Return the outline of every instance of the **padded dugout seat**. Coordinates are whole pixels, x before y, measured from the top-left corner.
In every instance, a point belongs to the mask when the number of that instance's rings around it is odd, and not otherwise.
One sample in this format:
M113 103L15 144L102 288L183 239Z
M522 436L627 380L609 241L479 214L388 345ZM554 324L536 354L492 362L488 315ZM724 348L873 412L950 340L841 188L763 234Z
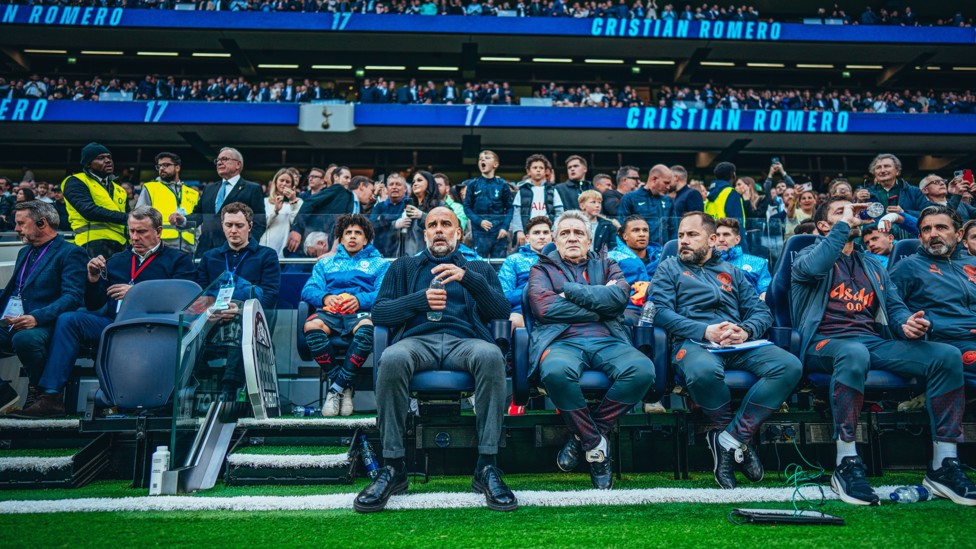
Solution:
M916 253L920 245L920 241L917 239L903 239L895 242L894 246L890 255L888 263L888 270L890 271L899 260Z

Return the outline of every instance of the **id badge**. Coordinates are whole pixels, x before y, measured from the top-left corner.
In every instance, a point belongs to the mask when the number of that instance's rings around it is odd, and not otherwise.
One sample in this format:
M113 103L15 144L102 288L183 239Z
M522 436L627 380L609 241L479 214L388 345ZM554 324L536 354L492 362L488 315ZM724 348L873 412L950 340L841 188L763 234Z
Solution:
M235 289L234 285L228 284L220 287L215 303L213 306L213 310L218 311L228 309Z
M24 313L23 302L20 296L11 296L5 309L4 309L2 318L5 319L10 320L23 315Z
M181 216L185 216L186 214L186 209L183 207L178 207L175 212Z

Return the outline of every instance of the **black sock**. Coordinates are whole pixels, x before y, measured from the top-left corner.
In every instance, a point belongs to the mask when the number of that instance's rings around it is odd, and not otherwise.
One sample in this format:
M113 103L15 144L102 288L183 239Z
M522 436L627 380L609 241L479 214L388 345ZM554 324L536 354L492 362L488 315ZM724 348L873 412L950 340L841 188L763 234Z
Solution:
M335 367L335 353L328 334L323 330L309 330L305 332L306 342L316 363L327 373L332 371Z
M486 466L496 466L497 463L495 454L479 454L478 460L476 466L475 471L478 472L482 471Z
M401 473L405 471L405 459L401 457L402 458L384 458L384 463L386 466L390 466L394 468L395 472Z
M346 362L352 367L346 367L350 371L355 371L362 367L373 348L374 334L374 329L373 325L362 325L355 333L347 352Z

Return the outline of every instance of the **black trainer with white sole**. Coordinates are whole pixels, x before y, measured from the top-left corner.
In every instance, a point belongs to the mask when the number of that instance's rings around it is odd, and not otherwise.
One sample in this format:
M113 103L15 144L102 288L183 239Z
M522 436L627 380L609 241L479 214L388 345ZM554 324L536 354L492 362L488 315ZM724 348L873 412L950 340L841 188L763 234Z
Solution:
M936 470L928 469L923 485L931 491L934 496L945 498L963 506L976 506L976 485L966 474L961 463L958 458L945 458L942 463L942 467Z
M736 455L736 449L725 450L721 445L718 439L721 432L718 430L711 430L706 435L706 439L708 446L711 450L713 459L713 469L714 477L718 485L724 489L732 489L736 488L735 466L737 462Z
M869 506L875 506L880 505L880 498L871 487L867 480L866 473L866 468L860 456L848 456L843 458L841 464L837 466L831 477L831 486L843 502L854 505Z

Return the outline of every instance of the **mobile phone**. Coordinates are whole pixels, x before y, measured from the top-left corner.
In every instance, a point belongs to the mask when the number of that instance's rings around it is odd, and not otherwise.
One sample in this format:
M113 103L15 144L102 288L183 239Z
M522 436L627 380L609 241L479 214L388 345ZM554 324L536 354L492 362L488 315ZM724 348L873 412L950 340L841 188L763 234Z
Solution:
M954 173L954 178L962 178L964 173L964 170L956 170Z
M973 171L970 169L965 169L967 170L963 170L962 179L968 183L972 184L974 181Z
M801 186L801 190L804 191L811 191L813 190L813 186L811 182L806 182L808 183L803 183Z
M771 160L771 164L781 164L781 158L778 156L773 156Z

